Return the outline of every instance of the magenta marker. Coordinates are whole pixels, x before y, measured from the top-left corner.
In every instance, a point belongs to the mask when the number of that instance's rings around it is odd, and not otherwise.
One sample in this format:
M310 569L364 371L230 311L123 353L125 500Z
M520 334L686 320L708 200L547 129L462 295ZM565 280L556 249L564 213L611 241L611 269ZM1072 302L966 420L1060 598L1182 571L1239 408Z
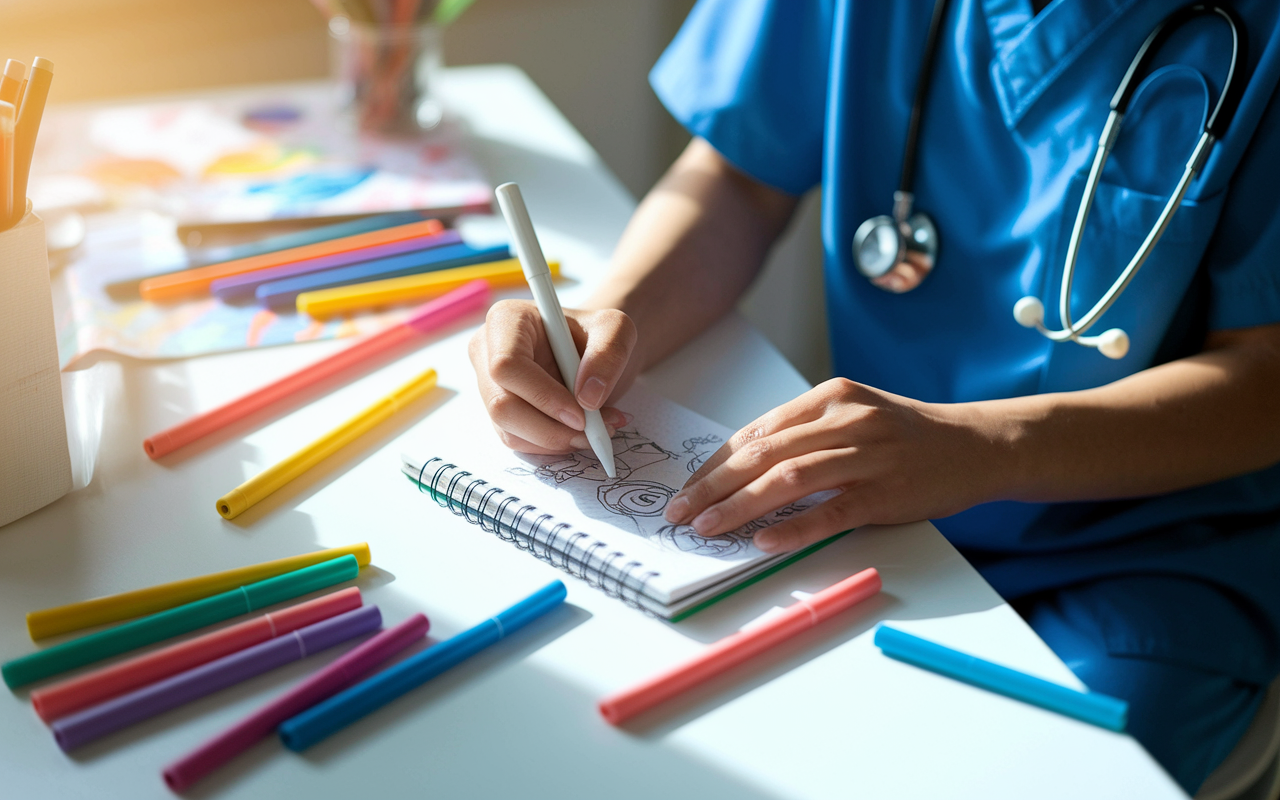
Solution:
M382 663L411 645L423 639L429 627L428 619L421 612L392 628L383 631L307 678L296 686L164 769L163 778L171 790L181 792L275 731L279 724L355 683Z

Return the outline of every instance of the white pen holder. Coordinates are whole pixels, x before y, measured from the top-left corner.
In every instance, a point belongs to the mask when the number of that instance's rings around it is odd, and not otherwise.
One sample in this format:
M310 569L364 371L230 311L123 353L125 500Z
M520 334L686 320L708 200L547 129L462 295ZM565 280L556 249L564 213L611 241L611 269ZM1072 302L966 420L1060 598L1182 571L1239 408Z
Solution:
M0 233L0 527L42 507L65 495L72 487L72 473L64 415L60 371L50 284L44 222L29 209L17 226Z

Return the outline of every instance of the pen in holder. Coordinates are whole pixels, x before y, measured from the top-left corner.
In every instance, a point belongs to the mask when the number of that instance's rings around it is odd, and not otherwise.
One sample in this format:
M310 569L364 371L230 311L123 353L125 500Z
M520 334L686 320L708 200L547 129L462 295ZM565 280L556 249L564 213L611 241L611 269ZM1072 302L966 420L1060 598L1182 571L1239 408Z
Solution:
M60 498L72 488L72 474L62 400L60 371L50 285L44 223L28 206L25 215L14 227L0 233L0 527Z

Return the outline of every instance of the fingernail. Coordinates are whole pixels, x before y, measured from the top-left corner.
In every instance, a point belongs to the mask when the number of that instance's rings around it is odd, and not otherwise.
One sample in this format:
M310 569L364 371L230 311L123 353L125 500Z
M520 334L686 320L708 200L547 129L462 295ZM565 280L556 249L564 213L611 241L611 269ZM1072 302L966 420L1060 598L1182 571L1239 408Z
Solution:
M696 517L690 523L695 529L699 535L706 536L712 535L718 532L718 527L721 520L721 515L718 509L712 508L704 511Z
M568 410L562 410L558 416L559 420L566 426L576 430L584 430L584 423L582 419Z
M578 398L581 404L589 408L598 408L603 404L605 397L606 384L599 377L590 377L584 384L582 389L579 393Z
M605 420L607 424L615 428L621 428L627 426L634 418L630 415L612 408L607 414Z
M776 536L766 529L757 533L753 538L753 542L758 549L767 553L772 552L777 543Z
M580 435L578 436L574 436L570 441L570 446L575 450L586 450L590 449L590 444L585 436Z
M683 522L689 510L690 503L686 497L681 496L677 496L670 501L665 512L665 517L668 522L678 524Z

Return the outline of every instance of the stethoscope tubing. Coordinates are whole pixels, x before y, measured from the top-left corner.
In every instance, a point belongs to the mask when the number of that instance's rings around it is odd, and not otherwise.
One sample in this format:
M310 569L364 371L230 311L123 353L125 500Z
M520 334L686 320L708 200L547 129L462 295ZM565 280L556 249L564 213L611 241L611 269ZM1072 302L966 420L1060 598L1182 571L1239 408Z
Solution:
M1167 230L1196 176L1202 171L1214 147L1226 133L1247 85L1247 39L1244 23L1235 11L1216 3L1196 2L1182 7L1167 15L1148 35L1129 64L1110 102L1110 111L1100 136L1068 243L1059 298L1060 331L1049 329L1044 323L1044 306L1037 297L1022 297L1013 313L1019 324L1034 328L1053 342L1071 341L1099 349L1110 358L1121 358L1128 350L1128 337L1122 330L1112 329L1099 336L1085 336L1130 285ZM1176 186L1157 219L1118 278L1080 320L1073 320L1070 306L1075 271L1088 218L1106 162L1118 138L1129 103L1166 41L1186 23L1203 15L1220 17L1229 26L1232 38L1231 57L1222 90ZM932 267L937 248L936 230L926 214L911 215L914 197L912 188L918 138L947 0L935 0L922 66L909 119L900 185L894 193L893 217L875 217L861 224L854 238L854 258L859 270L881 288L889 288L879 281L889 255L902 262L906 241L903 230L915 224L928 232L927 269L909 285L890 291L907 291L914 287ZM897 241L897 253L889 253L881 246L879 252L863 257L863 243L875 241L876 229L894 231L888 238Z
M1229 125L1243 92L1243 83L1236 80L1237 69L1246 55L1247 40L1243 34L1243 25L1234 11L1215 4L1195 3L1181 8L1170 14L1148 36L1130 64L1111 102L1111 110L1099 140L1068 245L1059 300L1059 314L1063 329L1050 330L1040 320L1035 326L1038 331L1055 342L1075 341L1083 344L1079 338L1096 324L1127 288L1164 234L1185 197L1191 183L1203 168L1215 144ZM1089 311L1077 322L1072 319L1070 302L1075 268L1086 223L1103 169L1119 135L1127 107L1137 85L1137 79L1144 76L1159 48L1176 29L1193 18L1208 14L1217 15L1227 22L1232 34L1232 53L1223 89L1184 168L1183 174L1155 223L1120 276Z

